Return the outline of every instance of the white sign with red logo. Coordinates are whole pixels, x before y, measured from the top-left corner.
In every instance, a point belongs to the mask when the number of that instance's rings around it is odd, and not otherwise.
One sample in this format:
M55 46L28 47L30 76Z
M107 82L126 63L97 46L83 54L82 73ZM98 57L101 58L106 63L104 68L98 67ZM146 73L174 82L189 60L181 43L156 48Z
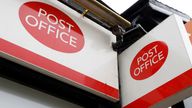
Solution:
M123 108L141 108L156 107L163 108L168 107L184 99L188 96L192 96L192 47L186 30L182 21L178 16L172 15L148 33L135 43L132 45L119 55L120 65L119 63L121 88L122 102Z
M111 45L112 42L115 42L115 37L112 33L85 17L63 4L57 1L51 0L36 0L32 1L26 0L19 1L7 0L0 4L1 9L0 11L1 15L0 22L0 34L1 38L0 41L1 56L8 59L28 67L36 70L42 73L58 79L65 82L88 91L97 95L103 97L112 101L118 101L119 99L118 79L117 64L117 54L112 50Z

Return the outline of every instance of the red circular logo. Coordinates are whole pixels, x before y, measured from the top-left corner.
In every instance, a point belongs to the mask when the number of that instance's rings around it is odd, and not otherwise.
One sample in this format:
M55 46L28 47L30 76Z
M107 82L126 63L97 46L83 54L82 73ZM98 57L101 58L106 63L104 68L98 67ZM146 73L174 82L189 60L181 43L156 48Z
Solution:
M167 57L168 53L168 47L165 42L160 41L156 41L147 45L142 49L137 54L133 60L131 64L130 71L130 73L133 79L138 80L143 80L151 76L157 72L161 67L164 63Z
M40 2L26 2L20 7L19 14L20 19L23 25L28 32L37 40L43 44L50 48L61 52L70 53L74 53L79 51L83 48L84 44L84 37L80 29L76 23L67 15L61 11L54 7L44 3Z

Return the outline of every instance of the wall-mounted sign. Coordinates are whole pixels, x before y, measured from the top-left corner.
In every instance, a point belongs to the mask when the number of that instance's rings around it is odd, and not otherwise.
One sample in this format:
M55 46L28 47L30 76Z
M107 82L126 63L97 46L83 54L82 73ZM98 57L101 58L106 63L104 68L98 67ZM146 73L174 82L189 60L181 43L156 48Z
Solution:
M116 42L115 36L109 31L90 20L63 4L57 1L51 0L31 1L25 0L19 1L7 0L0 4L1 9L0 11L1 15L0 26L0 37L1 35L0 44L0 56L33 69L44 74L52 77L102 97L112 101L118 101L119 99L118 79L117 64L117 53L113 51L111 47L111 42Z
M119 65L120 73L121 91L122 101L123 108L150 108L148 107L157 108L165 108L170 106L186 98L187 97L192 95L192 46L182 20L177 16L173 15L168 18L132 45L119 55L119 59L120 63Z
M26 2L20 7L19 12L19 16L22 23L25 28L33 37L46 46L58 51L69 53L71 53L79 51L83 48L84 44L84 37L78 25L67 15L63 12L56 8L50 5L40 2Z
M134 78L136 80L142 80L147 78L151 76L157 72L161 68L165 61L167 57L168 53L168 47L165 42L161 41L156 41L149 44L139 51L135 57L134 58L131 64L130 69L130 73L133 79Z

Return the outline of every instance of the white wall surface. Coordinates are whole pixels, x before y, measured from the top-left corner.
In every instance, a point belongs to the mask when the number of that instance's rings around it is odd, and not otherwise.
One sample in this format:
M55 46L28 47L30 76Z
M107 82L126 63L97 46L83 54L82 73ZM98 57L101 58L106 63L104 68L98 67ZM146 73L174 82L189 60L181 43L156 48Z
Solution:
M79 106L71 103L57 98L46 94L36 90L30 88L16 83L0 77L0 108L82 108Z

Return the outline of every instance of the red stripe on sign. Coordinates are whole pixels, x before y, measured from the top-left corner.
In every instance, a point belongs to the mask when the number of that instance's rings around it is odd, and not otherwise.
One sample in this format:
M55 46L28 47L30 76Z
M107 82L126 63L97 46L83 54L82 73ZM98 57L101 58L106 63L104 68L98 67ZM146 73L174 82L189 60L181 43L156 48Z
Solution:
M166 98L168 98L168 97L173 95L181 91L182 90L192 86L192 69L189 70L177 77L161 86L156 89L145 95L133 102L124 107L125 108L147 108L161 101Z
M0 46L1 52L7 53L8 54L12 56L20 59L24 61L24 62L28 62L39 67L43 69L45 69L54 74L61 77L66 78L75 82L81 85L92 89L102 93L106 95L111 97L116 100L119 100L119 90L110 86L99 81L82 74L65 66L62 65L48 59L32 52L23 48L13 44L5 40L1 39L0 40Z

